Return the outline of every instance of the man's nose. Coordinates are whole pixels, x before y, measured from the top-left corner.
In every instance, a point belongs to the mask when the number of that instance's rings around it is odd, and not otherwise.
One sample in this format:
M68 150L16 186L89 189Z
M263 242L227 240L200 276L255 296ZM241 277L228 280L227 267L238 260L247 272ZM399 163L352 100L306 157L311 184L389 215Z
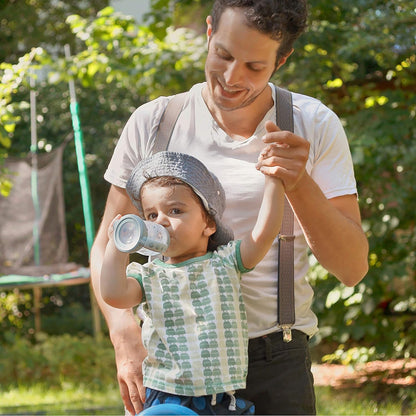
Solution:
M238 85L242 76L242 69L240 64L236 61L231 61L233 62L229 62L226 70L224 74L224 78L227 85L228 86Z

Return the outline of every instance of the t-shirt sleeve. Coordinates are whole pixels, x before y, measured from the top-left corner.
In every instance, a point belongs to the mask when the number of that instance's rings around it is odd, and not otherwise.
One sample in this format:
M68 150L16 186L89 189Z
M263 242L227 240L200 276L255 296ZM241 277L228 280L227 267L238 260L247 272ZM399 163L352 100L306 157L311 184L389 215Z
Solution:
M241 240L234 240L225 245L219 247L214 254L220 256L223 262L229 265L233 265L241 274L246 273L252 270L245 267L244 266L241 258L241 254L240 250Z
M127 277L131 277L137 280L141 287L142 291L142 298L141 303L143 303L146 301L145 292L143 284L143 276L144 272L143 267L140 263L132 262L127 267L126 271L126 275Z
M118 141L104 176L107 181L114 185L124 188L131 173L134 168L140 160L151 155L159 123L168 101L170 97L159 97L157 99L144 104L134 111L127 122Z
M338 117L328 108L321 104L317 111L316 137L319 138L314 142L313 153L313 166L310 172L311 176L320 187L324 194L328 199L343 195L352 194L357 194L357 190L352 159L348 141L342 124Z
M294 103L294 111L295 133L308 140L311 146L308 161L306 167L307 171L328 199L344 195L353 194L357 194L357 189L351 154L348 141L341 120L332 110L316 99L299 94L293 93Z

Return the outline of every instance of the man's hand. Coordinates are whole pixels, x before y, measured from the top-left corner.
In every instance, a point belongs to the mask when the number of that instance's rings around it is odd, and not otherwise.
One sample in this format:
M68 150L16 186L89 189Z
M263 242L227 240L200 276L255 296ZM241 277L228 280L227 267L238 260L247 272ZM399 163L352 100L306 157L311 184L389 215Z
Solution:
M354 286L364 277L368 269L368 243L361 226L361 219L356 195L343 195L327 199L317 184L306 171L310 145L308 141L288 131L281 131L273 122L269 121L265 123L267 132L263 138L266 145L259 157L256 167L264 174L274 176L281 179L285 188L286 195L312 252L318 260L321 265L347 286Z
M112 336L115 351L115 355L117 367L117 375L121 396L124 403L125 407L131 415L139 414L143 409L143 404L145 400L145 388L143 384L142 363L147 353L141 341L141 328L135 323L136 327L123 331L123 334L117 334L117 337Z
M256 168L264 174L274 176L282 180L286 192L293 190L306 172L306 164L308 160L310 145L308 141L288 131L283 131L275 124L271 121L267 121L265 125L267 133L262 140L267 144L260 154Z

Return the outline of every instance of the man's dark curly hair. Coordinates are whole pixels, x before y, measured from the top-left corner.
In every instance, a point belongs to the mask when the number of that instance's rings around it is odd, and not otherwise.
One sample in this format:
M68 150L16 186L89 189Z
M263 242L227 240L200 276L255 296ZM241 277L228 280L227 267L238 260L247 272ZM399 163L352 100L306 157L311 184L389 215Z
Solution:
M248 26L261 32L280 42L280 46L277 55L276 66L281 58L289 54L293 48L294 41L305 31L307 24L307 7L306 0L216 0L211 13L212 19L212 33L215 33L218 28L221 16L226 9L231 8L239 8L243 9Z

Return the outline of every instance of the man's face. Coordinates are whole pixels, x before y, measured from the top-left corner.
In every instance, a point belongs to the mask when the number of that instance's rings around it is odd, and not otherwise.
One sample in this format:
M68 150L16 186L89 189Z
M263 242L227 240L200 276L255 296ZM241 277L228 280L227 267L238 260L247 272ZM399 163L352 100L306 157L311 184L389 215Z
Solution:
M260 94L264 93L268 82L275 70L276 58L279 42L247 26L244 15L240 9L225 9L222 15L216 32L212 33L210 16L207 20L208 52L205 70L209 96L212 101L220 110L229 111L245 107L252 103Z

